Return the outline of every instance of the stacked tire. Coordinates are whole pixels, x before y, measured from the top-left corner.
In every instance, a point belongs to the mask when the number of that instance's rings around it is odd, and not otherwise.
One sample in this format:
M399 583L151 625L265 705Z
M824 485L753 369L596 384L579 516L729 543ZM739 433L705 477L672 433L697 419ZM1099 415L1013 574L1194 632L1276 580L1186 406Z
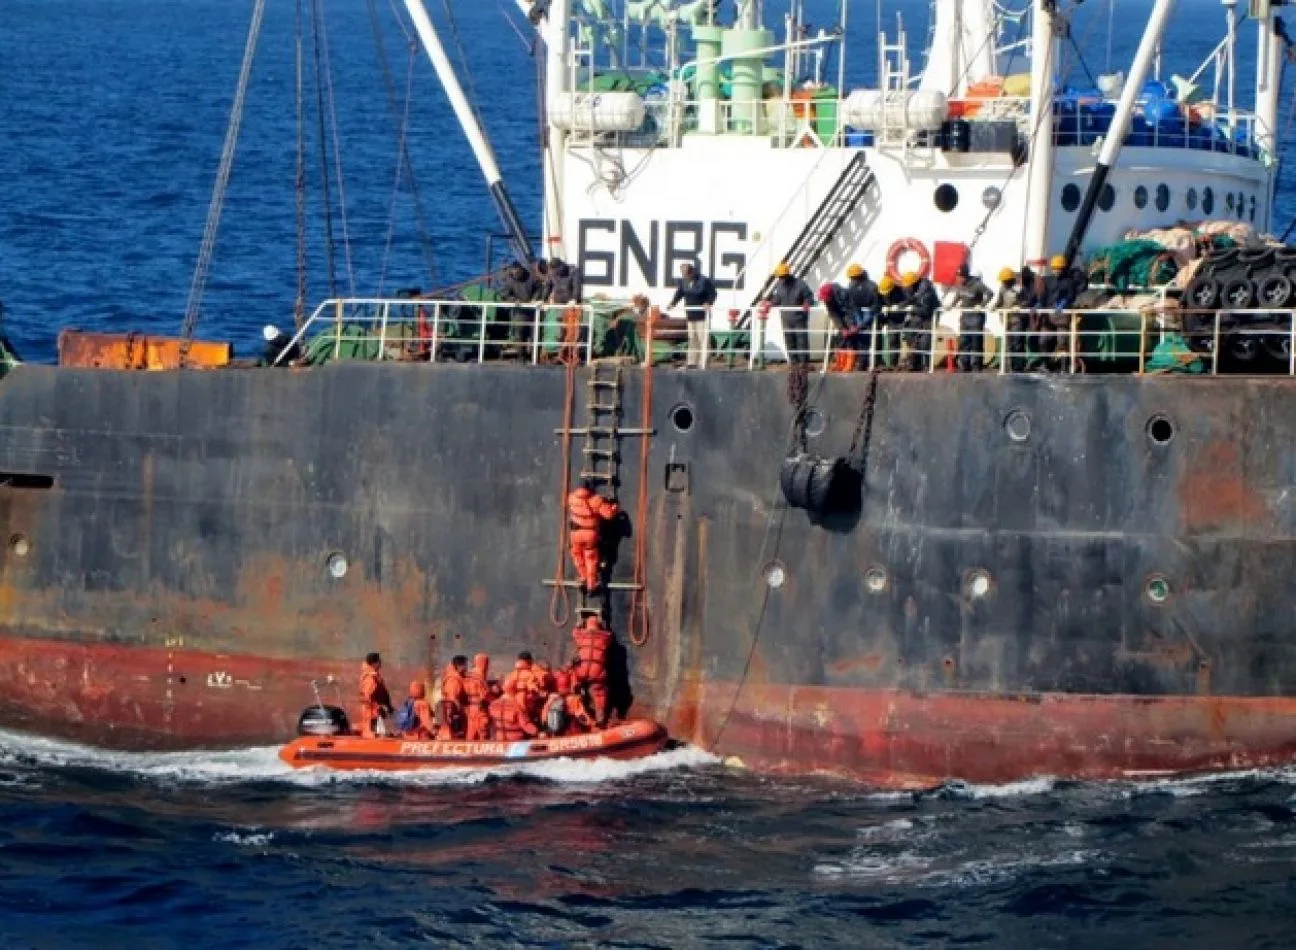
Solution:
M1184 328L1191 347L1209 353L1213 344L1215 319L1218 311L1221 342L1220 360L1231 365L1220 368L1252 372L1287 371L1290 359L1291 315L1283 311L1296 307L1296 248L1289 247L1231 248L1214 250L1203 261L1196 275L1184 291L1180 304L1187 313ZM1275 360L1280 366L1265 366Z

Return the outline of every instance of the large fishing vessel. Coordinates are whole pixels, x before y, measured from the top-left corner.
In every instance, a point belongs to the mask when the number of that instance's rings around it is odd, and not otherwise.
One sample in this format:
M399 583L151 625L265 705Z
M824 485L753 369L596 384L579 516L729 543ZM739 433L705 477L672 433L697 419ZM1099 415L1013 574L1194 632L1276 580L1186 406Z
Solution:
M667 723L673 735L761 769L834 772L889 786L1036 774L1099 777L1287 762L1296 751L1296 639L1286 567L1296 565L1296 425L1289 256L1257 235L1272 229L1281 77L1288 44L1274 3L1220 4L1221 40L1197 71L1162 72L1162 40L1174 3L1156 0L1131 63L1081 89L1063 85L1058 66L1070 15L1057 0L1035 0L1016 13L991 0L936 0L924 67L911 70L908 38L890 22L862 31L843 1L833 30L807 29L798 3L770 30L758 1L546 0L521 6L545 46L541 247L529 241L421 0L406 0L411 22L467 131L518 255L567 260L583 278L583 305L501 304L480 284L449 300L415 297L328 300L300 320L301 366L237 367L219 343L64 335L59 366L17 365L0 384L0 724L117 746L180 747L272 742L292 729L303 684L322 673L345 677L368 650L380 650L395 676L439 669L453 653L520 649L562 663L581 609L604 610L622 645L613 674L617 705ZM814 286L838 280L848 267L951 284L961 263L989 276L1057 256L1091 268L1090 305L1051 325L1070 344L1028 371L1003 356L1026 325L989 312L981 372L949 372L960 313L941 311L921 339L926 371L827 371L843 341L823 311L810 313L809 372L789 372L780 315L757 306L779 261ZM620 501L625 514L606 546L607 597L585 598L568 563L566 493L583 476ZM677 328L654 311L685 261L715 280L706 369L683 373L670 363ZM877 55L877 88L846 90L846 57ZM1252 108L1244 108L1236 65L1255 40ZM873 326L862 365L886 366L887 337ZM1113 263L1150 253L1135 279Z

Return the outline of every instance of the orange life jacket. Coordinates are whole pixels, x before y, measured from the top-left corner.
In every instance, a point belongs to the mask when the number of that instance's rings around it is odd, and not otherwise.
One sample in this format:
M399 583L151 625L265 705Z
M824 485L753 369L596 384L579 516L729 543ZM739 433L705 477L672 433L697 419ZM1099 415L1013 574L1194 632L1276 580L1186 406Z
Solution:
M537 727L527 719L518 703L507 693L489 704L494 739L501 741L518 741L538 735Z
M573 671L577 678L586 681L593 679L603 679L606 675L607 656L612 640L612 634L605 629L590 629L583 627L578 627L571 632L577 648L577 660Z
M597 530L601 522L616 516L619 509L617 505L606 500L582 486L569 494L567 500L568 511L572 530Z

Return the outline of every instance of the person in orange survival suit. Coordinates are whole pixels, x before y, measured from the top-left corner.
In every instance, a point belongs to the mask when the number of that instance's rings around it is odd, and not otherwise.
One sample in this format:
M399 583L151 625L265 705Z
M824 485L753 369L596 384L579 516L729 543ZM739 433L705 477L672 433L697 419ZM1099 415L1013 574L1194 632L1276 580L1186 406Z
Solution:
M599 549L600 533L603 524L618 515L619 507L596 493L591 482L587 480L567 496L570 536L570 554L582 585L586 593L592 593L600 587L600 553Z
M437 729L432 708L426 697L426 687L422 679L411 682L409 689L409 718L414 723L411 727L402 730L401 737L428 741L435 736ZM398 729L402 724L399 715L397 721Z
M490 718L487 707L491 699L491 693L488 679L489 671L489 658L487 654L476 654L474 658L474 668L463 677L465 697L465 740L470 741L482 741L488 739L490 734Z
M443 740L464 738L466 731L466 712L467 696L464 677L467 671L467 657L457 654L443 670L441 682L441 697L438 707L439 728L437 732L437 738Z
M492 701L489 707L493 737L497 741L517 741L538 736L540 731L527 715L517 692L506 687L500 696Z
M572 636L577 648L577 657L572 670L573 678L577 686L584 686L587 690L594 708L594 718L599 728L605 727L607 723L607 656L612 643L612 634L604 627L600 618L596 615L588 618L584 625L573 630Z
M539 714L544 701L545 691L542 687L542 678L529 651L522 651L518 655L514 670L505 677L502 687L504 694L513 694L526 715L534 721Z
M388 733L382 719L393 712L391 697L381 675L381 657L377 652L368 653L362 666L359 686L361 698L359 721L361 725L361 735L371 739L377 735Z
M542 715L542 725L552 735L570 735L587 733L596 727L594 721L589 715L581 698L573 693L571 675L565 671L558 671L554 676L554 690L548 695Z

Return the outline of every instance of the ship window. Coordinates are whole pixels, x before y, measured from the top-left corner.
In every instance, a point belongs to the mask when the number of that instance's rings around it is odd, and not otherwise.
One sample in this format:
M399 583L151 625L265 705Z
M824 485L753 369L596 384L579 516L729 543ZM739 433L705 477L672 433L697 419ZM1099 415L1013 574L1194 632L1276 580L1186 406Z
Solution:
M1231 214L1235 208L1235 195L1231 192L1226 194L1226 210Z
M771 589L778 589L782 587L787 579L786 570L783 564L778 561L772 561L766 565L763 573L765 581Z
M992 588L992 580L989 572L982 568L977 568L968 573L966 580L966 592L971 599L979 600L987 596Z
M30 552L30 542L26 535L19 533L11 536L9 543L10 548L14 555L20 558L25 558Z
M1002 193L1000 189L994 186L990 186L984 189L982 196L982 202L984 207L988 210L994 210L1000 205L1002 198Z
M326 558L326 567L330 576L338 580L342 579L347 573L349 567L347 559L341 552L333 552Z
M1162 446L1169 444L1174 436L1174 426L1170 419L1162 415L1155 415L1149 419L1146 429L1149 440L1155 445Z
M686 433L692 429L695 421L692 408L687 403L681 403L676 405L670 410L669 417L674 428L681 433Z
M864 576L865 586L869 593L876 594L883 592L887 588L888 578L886 570L879 565L873 565L867 569Z
M1140 185L1134 189L1133 198L1135 207L1139 209L1144 209L1148 202L1148 191L1146 186Z
M1145 583L1145 595L1150 602L1157 605L1163 604L1169 599L1171 588L1167 578L1159 574L1155 574L1148 577Z
M1103 187L1098 200L1098 205L1101 210L1105 212L1110 211L1114 205L1115 201L1115 192L1112 185L1108 184Z
M1190 187L1186 194L1186 203L1189 211L1193 211L1196 209L1198 202L1198 194L1196 188Z
M1249 201L1249 218L1251 222L1254 222L1256 214L1256 198L1254 194L1251 194Z
M1079 207L1081 196L1079 187L1073 183L1069 183L1062 188L1061 197L1061 206L1065 212L1073 212Z
M1213 214L1214 204L1214 198L1213 189L1208 186L1203 189L1201 201L1202 209L1203 213L1207 215Z
M1013 409L1006 416L1004 420L1004 429L1011 441L1018 443L1026 442L1029 438L1031 433L1031 416L1024 409Z
M1245 194L1239 191L1236 196L1236 211L1239 218L1243 217L1245 213Z
M803 420L804 428L807 435L813 437L821 435L825 431L826 425L826 421L822 412L818 408L810 407L804 411Z
M1157 210L1163 212L1169 208L1171 194L1168 185L1163 183L1158 185L1156 190L1155 205Z
M956 207L958 203L959 197L957 189L951 184L945 183L937 187L934 194L934 201L936 206L940 211L948 213Z

